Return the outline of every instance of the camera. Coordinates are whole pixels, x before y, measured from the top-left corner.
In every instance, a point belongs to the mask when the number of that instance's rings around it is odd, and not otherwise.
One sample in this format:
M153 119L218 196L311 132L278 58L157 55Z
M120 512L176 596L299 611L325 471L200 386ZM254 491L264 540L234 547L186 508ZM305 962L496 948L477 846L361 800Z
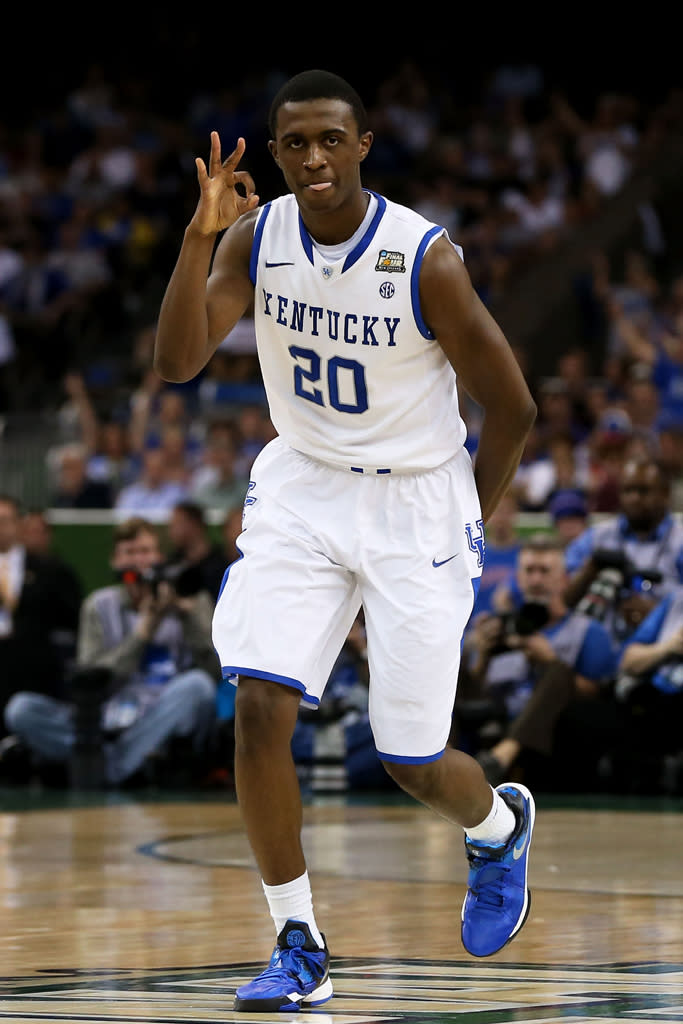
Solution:
M605 619L611 610L615 609L620 599L628 593L651 593L654 584L661 582L663 576L659 570L652 568L640 569L634 566L622 551L617 550L597 549L593 554L593 560L598 567L598 573L586 592L576 606L576 611L601 621Z
M529 636L541 630L549 621L549 612L546 604L540 602L528 601L523 603L515 610L498 616L501 626L499 638L495 646L491 651L491 656L509 651L511 649L510 638L514 636L521 637Z
M165 582L171 585L177 596L182 597L192 597L202 590L204 585L200 570L197 566L183 562L163 562L143 571L133 567L126 567L117 571L117 577L120 582L127 583L139 583L148 585L153 593L157 594L160 583Z

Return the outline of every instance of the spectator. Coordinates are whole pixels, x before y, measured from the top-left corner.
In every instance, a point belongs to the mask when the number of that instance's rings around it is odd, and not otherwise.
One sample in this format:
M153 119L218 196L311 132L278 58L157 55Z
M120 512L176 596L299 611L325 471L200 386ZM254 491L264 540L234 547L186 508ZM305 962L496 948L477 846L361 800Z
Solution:
M21 400L28 408L49 404L48 383L58 378L65 363L69 363L72 357L72 342L68 327L68 315L77 301L78 295L63 271L50 265L50 251L48 243L37 228L31 227L19 244L22 258L21 268L9 281L3 291L5 314L17 348L16 378Z
M555 491L548 502L548 511L551 517L555 532L565 547L587 529L589 524L589 510L585 494L579 489L566 488Z
M482 616L475 625L471 642L473 655L468 672L479 686L481 695L490 699L494 716L502 723L503 736L491 748L480 751L478 758L491 784L497 785L512 772L519 758L531 754L542 759L552 758L555 726L562 713L573 702L595 701L614 678L616 670L616 649L604 627L590 616L568 609L563 596L567 581L562 542L543 534L536 534L522 542L517 562L516 579L519 597L511 605L507 614ZM598 760L600 752L595 752L594 766Z
M165 385L154 371L146 370L141 383L132 394L130 404L129 434L132 451L140 456L145 449L160 446L164 429L171 427L182 429L186 440L188 458L193 462L197 459L203 445L203 426L192 417L188 398L184 392ZM145 339L150 336L146 332Z
M586 447L588 455L587 475L585 481L585 485L591 513L612 513L618 512L620 499L620 483L625 463L629 459L630 449L634 437L630 421L627 414L621 410L610 408L603 415L587 440Z
M99 419L96 424L95 443L89 455L87 466L87 474L90 479L106 483L115 499L125 486L133 483L139 472L139 463L132 453L126 424L116 417Z
M142 455L142 469L140 479L122 488L115 501L115 509L126 514L170 512L177 504L188 497L188 489L174 480L170 479L168 474L165 453L161 448L151 448L144 451Z
M63 446L53 453L56 475L56 480L50 503L54 508L89 509L111 509L114 495L110 486L105 480L93 480L88 477L88 452L84 445L76 442Z
M203 482L191 488L191 497L204 508L224 512L236 505L241 505L244 501L249 483L249 478L238 471L238 449L234 438L227 433L221 436L214 435L208 442L206 448L205 462L211 466L212 472Z
M228 566L241 557L241 552L237 546L237 542L242 531L243 517L243 504L231 507L226 513L221 525L221 532L222 544L225 555L225 565Z
M211 539L205 516L204 510L201 506L189 501L184 501L175 506L172 511L167 526L168 537L172 546L170 556L171 562L193 570L203 586L216 601L228 562L222 546Z
M238 453L236 465L236 470L239 476L248 477L253 463L256 457L268 441L274 437L276 432L270 419L267 407L257 404L247 404L240 410L237 417L238 439Z
M78 666L81 671L105 670L111 678L111 693L102 705L101 724L105 783L116 786L134 777L151 757L160 755L169 741L176 739L173 758L185 757L190 779L195 779L209 752L215 711L218 663L211 639L212 600L205 591L181 598L166 580L155 585L149 578L164 560L156 527L143 519L133 518L115 527L111 563L121 582L94 590L82 604L78 635ZM66 765L75 750L75 704L23 689L12 697L4 711L6 728L21 739L41 765Z
M66 582L64 569L52 558L27 550L22 540L19 504L10 495L0 495L0 708L4 709L9 697L29 683L32 689L56 696L61 695L66 679L65 651L75 638L82 595L78 581L70 573ZM0 724L0 734L4 735L4 728Z
M529 465L524 477L524 485L520 495L522 508L527 511L546 511L550 499L556 491L569 488L580 489L585 486L588 480L588 475L582 463L582 449L567 434L559 433L548 439L545 451L545 457L537 459Z
M478 592L468 627L468 632L480 613L495 611L495 596L514 574L521 541L521 535L518 528L518 518L520 510L520 504L517 492L513 485L504 495L486 524L484 565Z
M623 710L623 725L621 735L611 754L612 777L615 783L625 775L627 782L621 781L619 788L637 792L666 792L670 795L683 794L683 742L680 726L683 709L683 587L678 587L658 603L629 638L621 653L617 691Z
M683 526L672 514L670 481L665 467L650 459L631 459L624 465L619 484L619 512L589 526L566 548L566 564L570 579L565 598L569 607L577 607L585 595L584 607L593 605L595 615L599 606L603 621L615 642L621 645L635 626L641 622L658 601L683 581ZM643 572L660 574L659 582L643 578ZM608 581L608 589L613 591L610 599L603 589Z
M671 482L671 505L672 511L679 513L683 512L683 424L676 419L661 416L658 426L658 435L657 439L659 460L664 467Z

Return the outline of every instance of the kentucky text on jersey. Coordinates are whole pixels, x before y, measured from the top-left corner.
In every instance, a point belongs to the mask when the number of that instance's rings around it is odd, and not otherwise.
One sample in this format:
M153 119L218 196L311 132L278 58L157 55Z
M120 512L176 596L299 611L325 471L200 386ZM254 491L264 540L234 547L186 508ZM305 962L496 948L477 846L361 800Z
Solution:
M263 290L263 315L274 317L278 324L300 333L307 333L315 337L325 336L332 341L342 341L348 344L357 344L377 346L384 343L389 347L396 346L396 332L400 321L399 317L380 317L372 315L357 315L310 305L305 302L279 295L275 296Z

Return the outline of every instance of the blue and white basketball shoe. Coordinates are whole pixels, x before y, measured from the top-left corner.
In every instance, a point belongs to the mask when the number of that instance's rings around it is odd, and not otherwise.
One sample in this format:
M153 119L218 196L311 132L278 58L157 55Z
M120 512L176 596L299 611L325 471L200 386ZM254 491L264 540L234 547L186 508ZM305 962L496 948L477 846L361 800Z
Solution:
M466 851L470 867L467 892L462 909L462 941L466 950L474 956L483 957L496 953L517 934L525 922L529 913L531 898L527 883L529 849L535 820L535 805L532 795L525 786L515 783L505 783L495 788L513 812L517 823L512 835L506 843L496 846L487 846L465 837Z
M269 963L265 970L253 980L237 989L234 1004L235 1011L252 1012L296 1012L303 1006L309 1007L319 1005L333 996L333 987L329 975L329 952L326 945L322 950L315 942L306 923L294 920L288 920L278 936L276 945Z

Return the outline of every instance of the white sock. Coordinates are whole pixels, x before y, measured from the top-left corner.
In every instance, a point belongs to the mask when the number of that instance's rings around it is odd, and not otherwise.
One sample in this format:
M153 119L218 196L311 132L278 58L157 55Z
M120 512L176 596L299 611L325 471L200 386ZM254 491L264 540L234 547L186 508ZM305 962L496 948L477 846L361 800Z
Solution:
M318 944L320 948L324 948L324 941L315 921L313 909L312 894L307 870L302 876L287 883L271 886L262 881L263 888L276 929L277 936L288 920L296 920L304 922L308 925L313 938Z
M509 839L516 826L516 819L513 812L497 791L492 788L493 798L492 808L487 816L479 825L465 829L468 838L487 845L503 844Z

